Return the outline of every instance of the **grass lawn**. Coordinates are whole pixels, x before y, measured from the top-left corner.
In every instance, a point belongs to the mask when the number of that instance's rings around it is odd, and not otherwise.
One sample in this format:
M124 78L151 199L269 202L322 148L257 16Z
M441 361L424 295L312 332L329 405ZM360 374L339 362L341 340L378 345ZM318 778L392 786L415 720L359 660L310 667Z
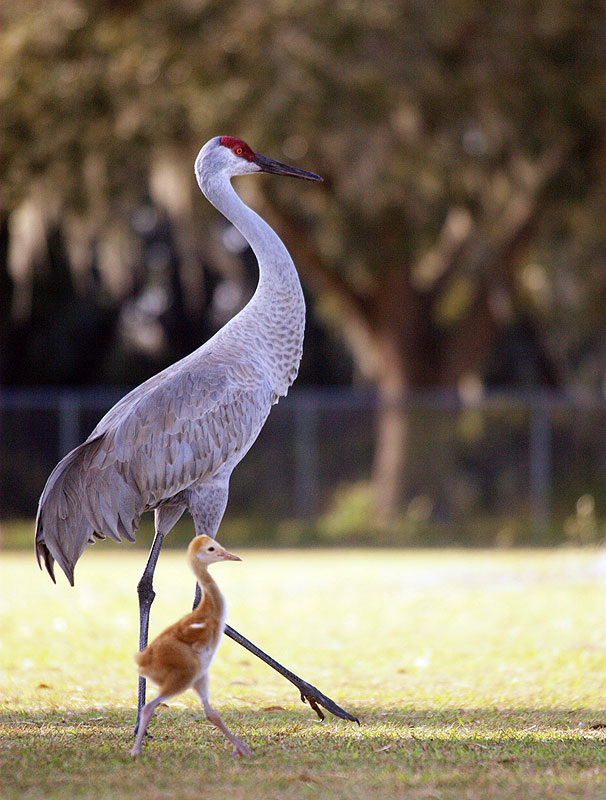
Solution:
M235 760L223 736L206 722L191 691L156 712L140 763L129 759L136 675L132 658L137 636L136 585L146 554L125 544L119 549L100 544L86 552L77 568L75 590L58 575L58 587L38 570L31 552L4 552L0 565L2 694L0 702L0 796L4 798L226 799L255 798L420 798L521 799L606 798L606 734L605 563L603 551L565 549L533 551L407 551L391 550L245 551L242 564L217 564L212 570L228 601L230 624L361 718L361 726L333 719L320 723L290 685L227 638L223 640L211 670L211 699L231 729L255 751L252 758ZM189 609L193 588L183 552L172 550L161 554L156 583L157 598L152 611L152 636Z

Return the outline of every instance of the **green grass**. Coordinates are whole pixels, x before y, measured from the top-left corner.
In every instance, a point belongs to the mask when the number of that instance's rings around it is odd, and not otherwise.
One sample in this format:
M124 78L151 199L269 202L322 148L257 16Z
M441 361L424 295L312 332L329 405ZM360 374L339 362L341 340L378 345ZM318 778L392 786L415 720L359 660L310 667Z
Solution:
M30 552L3 553L0 570L2 690L0 706L0 798L130 798L161 799L384 798L604 798L606 794L605 629L604 554L596 549L524 551L373 551L367 550L245 551L242 564L217 564L213 571L229 602L229 623L360 717L361 726L332 719L321 724L288 683L228 639L223 640L211 670L211 697L229 726L255 750L252 759L234 759L223 736L205 722L191 691L155 715L140 763L129 759L135 695L136 585L146 554L128 547L106 549L102 543L86 552L76 571L75 590L60 577L56 587L37 568ZM193 586L182 551L163 552L157 572L157 598L152 611L152 636L189 609Z

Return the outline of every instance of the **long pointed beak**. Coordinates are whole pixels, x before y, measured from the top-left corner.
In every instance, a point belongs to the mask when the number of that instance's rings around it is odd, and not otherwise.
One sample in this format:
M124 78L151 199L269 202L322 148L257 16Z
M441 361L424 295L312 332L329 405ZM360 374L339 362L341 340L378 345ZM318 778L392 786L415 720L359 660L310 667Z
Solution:
M274 174L290 176L312 181L323 182L323 178L313 173L294 167L285 164L255 153L254 162L259 166L261 171Z
M238 556L230 552L225 550L222 554L223 561L224 560L241 561L242 559Z

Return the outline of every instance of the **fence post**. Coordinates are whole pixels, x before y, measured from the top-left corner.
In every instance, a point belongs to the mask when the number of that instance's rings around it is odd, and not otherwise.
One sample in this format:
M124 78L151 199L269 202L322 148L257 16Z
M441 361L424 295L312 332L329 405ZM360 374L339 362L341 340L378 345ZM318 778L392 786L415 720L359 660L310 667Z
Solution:
M529 479L530 485L530 517L531 527L534 532L544 530L548 525L550 520L551 498L551 417L548 402L545 398L538 398L530 407Z
M295 459L294 482L295 513L298 518L309 519L317 510L318 484L318 449L317 408L318 398L314 397L313 401L304 393L298 393L295 402Z
M58 445L59 453L59 460L63 457L80 443L79 425L80 417L80 404L77 395L73 392L60 393L58 401L59 425Z

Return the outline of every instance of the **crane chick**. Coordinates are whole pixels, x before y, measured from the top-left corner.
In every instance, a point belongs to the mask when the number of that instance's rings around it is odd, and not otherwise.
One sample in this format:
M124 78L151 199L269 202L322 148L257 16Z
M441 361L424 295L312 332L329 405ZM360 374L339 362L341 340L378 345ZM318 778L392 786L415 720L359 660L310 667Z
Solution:
M140 675L150 679L159 687L159 694L144 706L134 745L130 751L131 756L139 757L146 728L157 706L168 699L192 687L201 699L207 719L222 731L233 745L235 756L251 755L250 749L230 731L210 704L208 670L219 643L224 628L226 609L222 594L207 569L209 564L225 560L240 561L239 557L229 552L208 535L200 535L193 539L188 548L188 560L202 592L202 599L196 609L166 629L151 643L135 656Z

